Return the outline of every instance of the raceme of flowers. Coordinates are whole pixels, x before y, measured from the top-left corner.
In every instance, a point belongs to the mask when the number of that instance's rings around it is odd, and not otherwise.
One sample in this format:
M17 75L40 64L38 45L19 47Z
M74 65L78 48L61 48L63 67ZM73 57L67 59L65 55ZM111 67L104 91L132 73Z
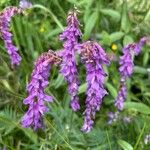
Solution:
M10 33L9 29L10 25L11 17L16 16L14 15L22 13L22 9L17 7L6 7L0 14L0 30L1 36L4 42L5 46L5 47L7 50L7 52L9 55L11 62L12 65L19 65L21 60L21 56L17 53L18 49L17 47L13 45L12 40L12 33Z
M24 10L31 7L32 6L31 3L28 2L24 0L20 2L20 7L10 6L11 7L6 7L0 14L0 33L5 45L6 50L7 48L7 54L8 52L11 62L12 66L17 65L19 65L21 60L21 56L17 53L18 49L14 44L13 46L12 37L12 32L11 34L9 27L10 29L10 22L12 17L18 14L23 14Z
M78 93L79 82L78 77L78 73L76 64L75 55L76 50L75 47L78 43L78 39L81 35L81 33L79 27L79 23L77 19L77 17L75 11L70 11L68 16L67 19L67 27L64 31L60 36L60 40L64 41L63 48L64 48L63 59L62 63L61 64L61 68L60 72L64 75L66 82L67 80L68 86L68 91L70 95L71 99L71 103L70 103L73 110L74 111L76 111L80 109L80 106L78 101L79 99L77 95Z
M45 105L45 102L52 102L52 97L46 94L44 90L48 85L49 84L48 80L49 74L51 67L52 64L59 64L61 61L61 59L58 54L50 50L48 52L44 53L36 60L34 69L31 76L32 76L30 81L28 85L27 84L28 97L23 101L25 105L28 105L29 107L28 111L26 113L23 117L21 122L23 127L27 127L31 126L32 127L36 130L38 128L42 127L42 116L46 111L47 113L48 109Z
M78 94L78 88L79 84L78 75L76 64L75 54L77 53L81 56L81 60L85 66L87 73L87 79L86 77L87 85L87 91L86 108L84 112L84 124L81 130L85 132L89 132L92 129L96 113L100 108L102 101L103 97L107 94L106 90L104 88L104 80L107 75L104 70L102 65L104 64L108 65L110 63L106 53L103 49L97 42L89 41L82 43L78 43L78 39L81 35L79 28L78 30L79 24L76 15L76 11L69 12L67 20L67 26L63 33L60 35L60 39L64 42L63 46L63 50L59 51L59 53L55 53L56 59L61 60L59 64L60 68L60 72L64 75L64 77L68 84L68 89L71 99L71 107L74 112L80 109ZM42 115L48 110L44 104L44 100L52 101L50 97L44 94L44 90L48 84L48 73L50 69L51 64L47 63L50 57L46 58L42 55L35 64L35 68L33 71L30 83L28 84L27 89L29 94L27 98L24 100L24 104L29 105L29 109L22 119L22 124L25 128L31 126L36 129L42 126Z
M85 106L85 110L83 114L84 118L84 123L81 130L85 132L90 132L93 127L94 122L96 114L96 112L100 110L103 100L104 96L108 94L104 87L105 79L107 75L102 65L109 65L110 63L108 56L104 50L97 42L93 41L87 41L80 43L78 42L82 34L79 28L80 24L77 18L77 9L69 12L67 19L67 26L63 32L60 36L60 39L63 43L63 49L55 52L51 50L42 54L35 62L33 72L32 72L30 81L27 86L28 97L24 99L23 103L28 106L28 110L22 118L21 123L23 127L31 127L35 129L35 130L43 126L42 116L48 111L46 104L48 102L52 102L53 98L45 93L45 90L49 83L48 79L52 65L56 65L59 66L60 72L64 77L68 85L68 92L70 96L70 105L73 111L78 111L80 108L78 93L79 83L78 73L76 61L76 53L78 53L81 58L81 63L85 66L86 72L86 82L87 84ZM145 42L145 38L142 38L139 43L134 43L128 45L123 48L123 56L120 57L120 63L119 72L121 76L120 81L120 89L117 97L115 101L115 105L119 110L123 110L123 103L126 98L127 92L126 83L126 79L132 75L134 65L133 62L134 55L138 55L140 52L142 47ZM20 7L9 7L4 9L4 10L0 15L0 27L1 35L8 53L10 57L12 65L19 65L21 58L17 52L18 49L12 44L12 35L9 31L10 21L11 17L19 13L22 13L24 9L30 8L32 4L25 0L20 1ZM114 120L114 116L110 114L112 120Z
M134 62L134 57L135 55L139 55L139 54L141 51L142 46L143 46L146 41L146 38L142 38L138 43L134 43L126 45L123 49L122 52L123 50L123 56L120 57L120 62L119 60L120 68L119 66L120 77L121 75L120 80L120 88L118 94L117 98L116 96L115 104L116 108L120 111L122 110L124 106L124 102L126 98L127 94L126 80L132 75L133 71L134 64L133 60Z
M100 107L101 106L103 97L107 94L107 92L104 88L104 80L107 75L106 74L103 68L102 64L110 65L109 64L109 60L105 52L101 46L98 43L90 41L88 41L78 46L79 50L78 49L80 56L81 54L81 60L84 65L85 63L87 77L86 78L87 86L87 90L86 94L87 94L86 104L86 108L83 114L84 114L84 124L81 130L87 132L91 131L94 122L96 111L99 111Z

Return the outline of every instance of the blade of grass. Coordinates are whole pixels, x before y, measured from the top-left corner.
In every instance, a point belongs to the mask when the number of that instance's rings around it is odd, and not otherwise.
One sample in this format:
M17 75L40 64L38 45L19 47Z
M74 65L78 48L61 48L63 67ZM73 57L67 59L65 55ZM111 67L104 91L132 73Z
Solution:
M109 149L112 150L111 144L108 132L106 129L106 133L109 146Z
M61 29L62 31L64 29L63 26L56 16L55 16L51 10L41 5L37 4L32 6L34 7L32 8L39 8L43 10L44 10L44 11L49 13L56 23Z
M68 146L71 150L74 150L72 147L63 137L57 130L49 121L46 117L46 120L49 125L50 126L51 126L58 135Z
M146 123L144 123L144 125L138 138L134 146L133 150L136 150L138 145L140 142L140 140L144 132L146 125Z

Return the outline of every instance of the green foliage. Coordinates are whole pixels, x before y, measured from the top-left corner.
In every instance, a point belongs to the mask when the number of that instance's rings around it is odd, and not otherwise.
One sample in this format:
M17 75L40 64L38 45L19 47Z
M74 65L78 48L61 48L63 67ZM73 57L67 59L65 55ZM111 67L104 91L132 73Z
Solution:
M118 144L125 150L133 150L133 147L127 142L123 140L118 140Z
M67 93L67 87L63 77L59 75L57 69L53 68L51 74L49 87L45 91L54 97L54 103L47 105L51 109L44 118L45 125L44 129L37 131L22 128L20 124L20 120L27 108L21 103L27 94L25 88L30 78L34 60L43 52L53 48L54 52L62 47L62 43L58 41L58 34L62 32L66 25L65 19L69 10L76 6L80 9L79 18L84 40L92 39L98 41L105 48L107 53L114 53L117 58L121 53L122 46L128 43L139 40L140 37L150 34L150 1L146 0L72 0L31 0L34 5L33 9L27 11L25 16L20 16L14 17L11 23L11 30L13 33L13 40L19 49L19 52L23 58L20 66L14 70L10 65L9 59L2 41L0 41L0 114L0 149L6 147L11 150L78 150L129 150L149 150L150 145L144 145L144 136L150 132L149 124L150 124L150 64L150 45L144 47L140 56L135 58L135 65L133 77L128 82L128 97L126 102L124 111L120 113L120 118L127 116L131 117L131 122L127 124L121 119L111 125L107 124L108 119L107 115L109 111L116 111L113 105L119 86L118 62L113 62L107 70L106 88L109 93L104 99L101 110L97 114L94 129L88 134L83 133L79 130L83 123L82 112L83 114L86 87L85 78L85 71L79 62L81 84L79 90L79 94L81 101L82 108L79 112L75 113L69 108L69 97ZM19 1L1 0L0 5L1 11L5 6L18 5ZM116 50L112 49L113 43L117 46Z

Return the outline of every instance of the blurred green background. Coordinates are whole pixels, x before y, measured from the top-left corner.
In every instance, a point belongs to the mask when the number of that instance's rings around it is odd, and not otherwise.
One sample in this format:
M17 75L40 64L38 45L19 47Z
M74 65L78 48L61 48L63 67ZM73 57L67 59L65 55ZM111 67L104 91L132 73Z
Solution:
M81 132L80 129L83 123L83 119L82 115L84 108L84 102L86 97L85 92L86 88L85 83L85 70L78 60L78 65L80 76L81 84L79 92L80 102L82 106L81 110L75 114L69 107L69 98L67 90L67 86L62 76L58 74L58 68L53 67L49 81L51 82L46 90L48 94L53 95L54 99L54 103L48 105L50 111L45 115L44 120L45 125L44 130L40 130L36 133L31 129L25 129L21 127L20 120L27 109L23 104L23 99L27 96L26 89L26 84L28 83L33 67L33 62L41 53L50 49L57 50L62 48L62 44L59 40L59 35L66 26L66 20L67 12L75 6L80 10L79 19L81 26L80 26L83 33L83 41L90 39L98 41L105 49L107 53L115 55L117 59L121 54L121 48L125 45L134 41L138 41L141 37L150 35L150 0L61 0L32 0L33 8L27 11L25 16L17 16L12 19L11 26L11 30L13 33L13 41L17 46L22 57L21 65L14 70L12 68L2 40L0 40L0 150L6 148L9 150L123 150L149 150L150 145L144 145L144 138L150 131L150 58L150 45L144 46L139 57L135 57L135 66L133 76L127 81L128 93L124 111L120 113L118 120L111 125L108 125L108 111L117 111L113 105L119 85L118 61L112 61L111 65L106 70L108 74L106 81L106 88L109 93L105 98L100 111L97 113L93 130L87 134ZM0 10L11 5L15 6L19 4L19 1L13 0L0 0ZM124 122L124 117L129 117L132 121L129 123Z

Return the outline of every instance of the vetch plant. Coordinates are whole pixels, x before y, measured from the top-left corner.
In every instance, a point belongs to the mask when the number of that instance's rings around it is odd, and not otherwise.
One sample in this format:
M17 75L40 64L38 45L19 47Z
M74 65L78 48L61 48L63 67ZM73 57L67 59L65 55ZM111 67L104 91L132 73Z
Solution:
M139 55L139 54L141 51L142 46L143 46L146 41L146 38L145 37L143 38L138 42L140 43L134 43L126 45L122 50L123 52L123 56L120 57L119 64L120 64L119 71L121 77L120 78L120 86L119 90L118 95L116 98L115 103L116 108L120 111L122 110L124 106L124 102L126 98L127 94L127 90L126 83L127 78L131 77L131 76L133 72L134 63L133 60L134 62L134 57L135 55Z
M100 110L103 100L104 96L108 94L104 86L105 82L105 78L107 75L103 67L104 65L108 66L110 63L110 59L105 51L98 42L94 41L89 41L79 42L82 36L82 34L79 28L80 24L77 18L78 11L74 9L75 10L70 11L67 18L67 26L60 36L60 40L63 42L63 46L62 50L55 52L51 50L40 55L35 62L33 72L32 72L30 81L27 86L28 97L24 99L23 103L28 106L28 110L22 118L21 121L22 126L26 128L31 127L35 130L42 128L43 124L42 117L48 110L45 102L52 102L53 98L45 93L45 89L49 83L48 79L50 75L50 72L52 65L58 66L60 72L64 77L68 85L68 92L70 96L70 105L73 111L78 111L80 108L78 93L79 83L78 73L76 61L76 54L78 53L81 58L81 63L85 66L86 72L86 79L87 87L86 92L85 109L83 113L84 123L81 130L85 132L90 132L93 127L94 121L96 116L96 112ZM132 75L134 65L133 63L134 55L138 55L140 52L142 47L146 40L146 38L142 38L139 43L135 43L127 45L123 48L123 54L120 58L119 65L120 63L119 71L121 76L120 79L120 88L118 94L115 101L115 105L120 112L123 108L124 103L127 94L126 79ZM20 1L20 7L9 7L4 9L0 16L0 29L1 35L8 53L10 57L12 65L19 65L21 60L20 56L17 52L17 47L12 44L12 35L9 31L11 17L17 14L21 13L26 9L32 7L32 4L25 0ZM118 112L114 114L109 112L110 119L109 123L111 124L118 116Z
M7 48L7 54L8 52L11 62L12 66L17 65L19 65L21 60L21 56L19 55L17 51L18 51L18 48L13 44L12 39L12 33L10 31L10 26L11 18L17 15L18 14L23 14L25 10L32 7L32 4L29 2L25 0L21 0L23 1L20 1L20 6L18 7L13 6L7 7L0 13L0 33L5 45L6 50Z
M76 50L75 47L78 43L78 40L81 36L81 32L79 28L79 22L77 19L77 15L76 11L70 11L67 18L67 26L66 28L60 36L60 40L63 41L64 41L63 48L64 50L63 57L61 65L61 69L60 72L64 75L66 82L67 80L68 86L68 91L70 95L71 99L71 103L70 104L73 111L76 111L80 109L79 100L78 95L77 97L78 92L79 82L78 78L78 74L75 57Z
M27 113L24 115L21 122L23 127L28 127L30 126L34 128L35 129L42 127L42 117L44 113L48 111L48 109L45 105L44 103L47 102L52 102L52 97L48 95L44 92L44 90L48 85L49 84L48 80L49 74L51 67L52 64L56 64L56 65L60 63L61 59L56 53L50 50L48 52L44 53L36 60L34 70L33 69L31 80L27 86L27 90L29 94L27 98L25 99L24 100L24 104L29 106Z
M107 55L103 49L98 43L93 41L89 41L82 43L78 43L78 39L81 35L79 28L79 23L77 19L77 11L73 10L73 11L69 12L67 20L67 27L64 31L60 36L60 40L64 42L63 46L63 50L59 51L59 53L55 54L57 60L62 60L56 63L60 66L60 71L64 76L68 84L68 91L70 95L71 99L71 108L75 111L79 110L80 106L79 104L78 91L79 82L78 77L78 71L77 71L75 55L78 52L81 57L81 62L85 65L87 73L87 79L86 77L87 85L87 90L86 109L83 114L84 116L84 124L81 130L85 132L89 132L93 126L96 113L100 108L102 101L103 97L108 93L104 88L104 80L107 75L104 70L102 65L104 64L109 65L110 62ZM44 104L44 100L51 101L51 97L44 94L44 89L48 84L48 75L50 67L50 60L55 64L55 60L53 56L51 56L52 50L46 54L42 54L39 58L35 63L35 68L33 71L30 83L28 84L27 89L30 95L24 100L24 104L29 105L29 109L22 119L22 126L27 127L31 126L35 129L41 127L41 120L42 116L47 110Z
M23 10L21 8L15 7L8 7L4 9L0 14L0 30L1 36L4 42L5 46L5 47L7 50L7 52L9 55L11 62L12 65L19 65L21 60L21 56L17 53L18 49L17 47L13 45L12 40L12 33L10 33L9 29L10 25L11 17L16 16L14 15L22 13Z
M87 86L87 90L86 95L87 93L86 104L86 108L83 114L84 114L84 124L81 130L87 132L89 132L91 129L93 125L96 113L96 111L99 111L100 107L101 106L103 97L107 94L107 92L104 88L104 80L106 76L106 74L103 68L102 64L110 65L109 64L109 60L105 52L101 46L96 42L90 41L88 41L78 46L79 50L78 49L80 56L81 54L81 60L83 64L85 64L86 69L86 73L87 77L86 78Z
M5 47L10 58L12 66L17 65L19 65L21 60L21 56L19 55L17 51L18 51L18 48L13 44L12 39L12 33L10 33L10 28L9 30L11 18L16 15L18 14L22 14L24 11L26 9L32 6L31 4L26 1L21 1L20 3L20 7L10 6L11 7L6 7L0 14L0 33L5 45Z

